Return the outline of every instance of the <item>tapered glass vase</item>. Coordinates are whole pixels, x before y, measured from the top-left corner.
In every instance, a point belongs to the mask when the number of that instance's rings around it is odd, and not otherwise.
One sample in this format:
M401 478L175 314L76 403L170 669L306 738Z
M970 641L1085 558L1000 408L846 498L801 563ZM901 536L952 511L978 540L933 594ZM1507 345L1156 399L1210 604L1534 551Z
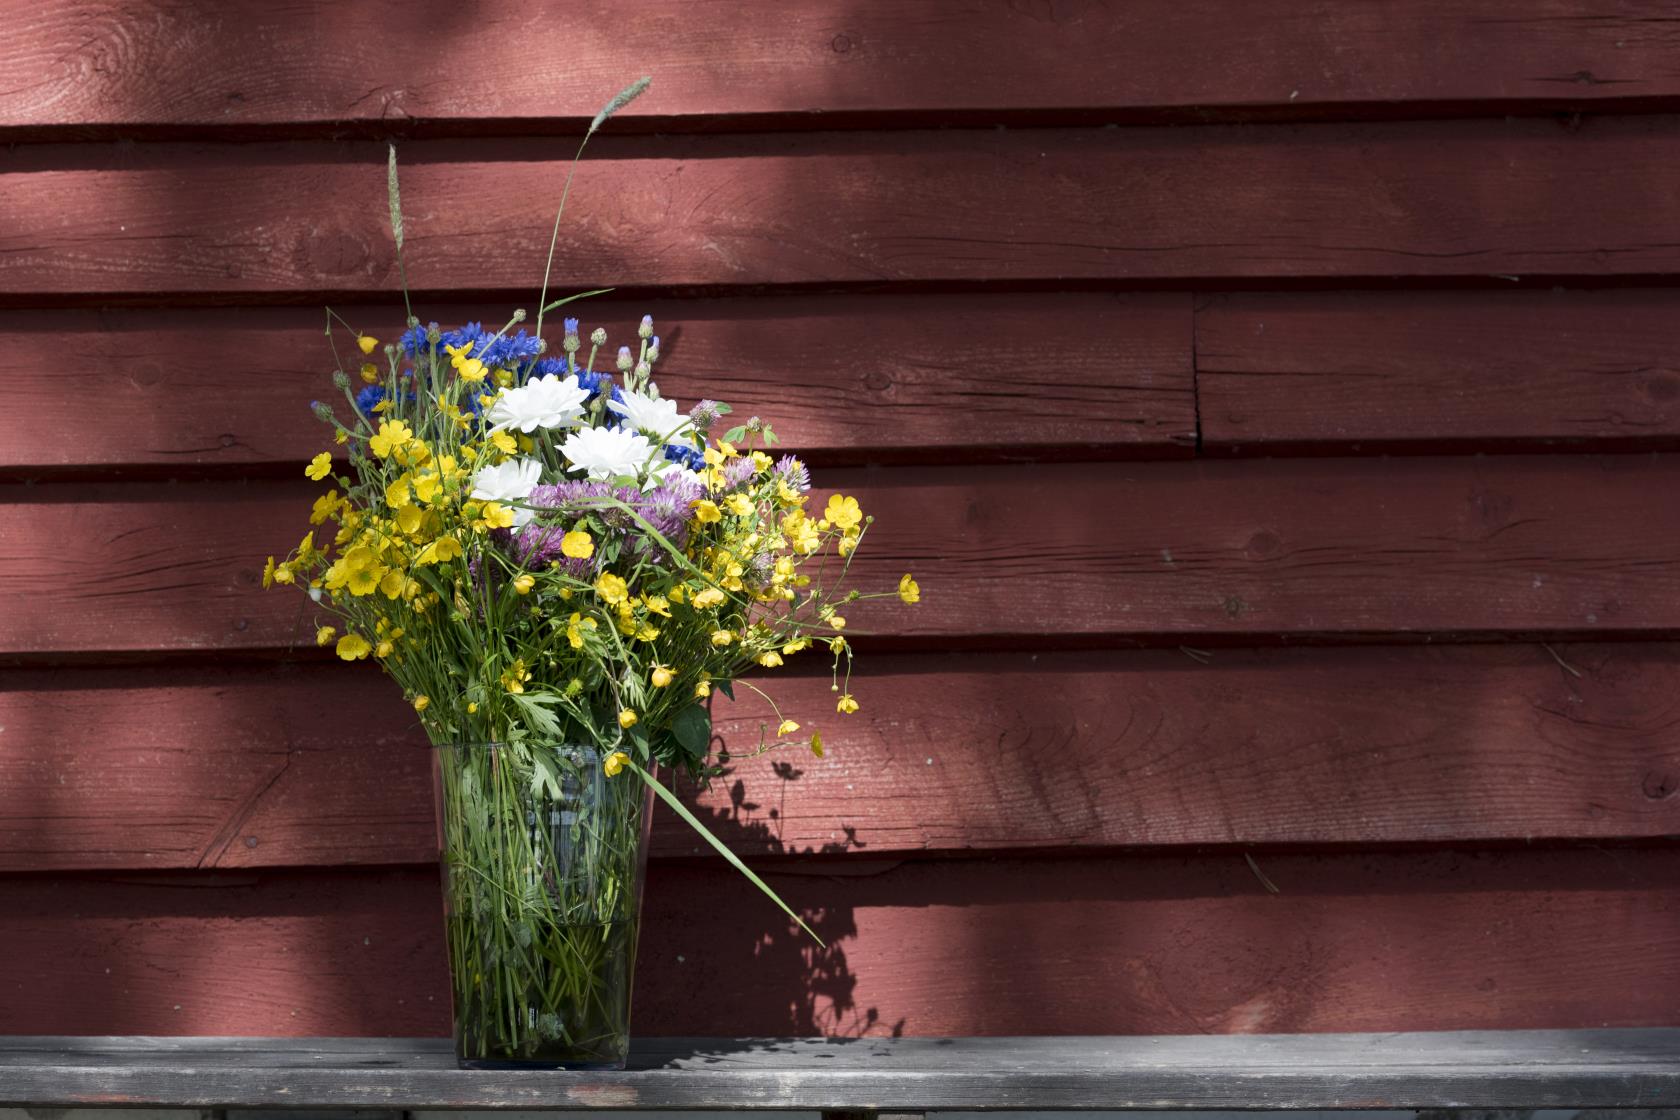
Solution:
M598 751L589 747L525 742L447 745L435 748L437 807L457 1057L464 1068L622 1069L628 1051L631 999L652 792L631 768L607 777Z

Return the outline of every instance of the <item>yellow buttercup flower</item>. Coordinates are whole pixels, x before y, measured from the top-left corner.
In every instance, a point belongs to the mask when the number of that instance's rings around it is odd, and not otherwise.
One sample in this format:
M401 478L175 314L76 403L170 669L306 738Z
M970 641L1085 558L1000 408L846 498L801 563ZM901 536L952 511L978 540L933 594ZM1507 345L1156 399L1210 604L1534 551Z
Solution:
M774 651L766 651L758 656L756 660L759 665L766 667L779 667L783 665L783 659L780 654Z
M372 363L364 363L360 368L360 376L365 383L372 384L377 383L380 379L379 373L376 365Z
M692 604L695 608L704 609L713 608L725 602L727 597L724 592L714 587L708 587L695 594L692 599Z
M512 527L516 518L513 510L494 501L485 504L482 511L482 519L485 525L493 529L503 529Z
M318 628L317 633L315 638L317 646L323 647L332 642L336 634L336 628L329 625L325 625Z
M335 488L315 500L310 517L310 523L318 525L323 523L328 519L334 516L338 508L339 496Z
M691 503L695 512L696 520L703 524L715 523L721 520L722 514L717 504L709 499L698 499Z
M388 484L385 489L386 504L395 510L408 506L411 500L410 477L405 475Z
M371 652L372 646L366 638L350 632L339 639L336 646L336 653L342 659L349 661L364 658Z
M362 335L358 337L357 342L362 354L366 355L370 355L378 345L378 341L375 337L368 335Z
M518 449L518 444L514 437L508 432L504 430L492 432L489 438L491 443L505 454L511 456L515 454Z
M848 693L841 696L837 704L837 711L842 714L852 714L859 710L859 705L855 699Z
M401 595L407 582L406 578L402 572L396 569L392 569L384 574L378 585L379 589L388 599L395 600Z
M535 585L535 577L529 573L521 573L512 580L512 587L518 595L528 595Z
M662 665L656 665L653 669L650 676L652 685L656 688L664 688L670 685L674 678L674 673L670 668Z
M629 754L622 751L613 751L603 761L603 771L607 777L616 777L630 760Z
M618 714L617 720L620 727L624 729L628 729L634 726L638 721L637 713L632 708L622 708Z
M594 588L603 600L610 605L616 605L626 602L628 598L628 585L624 579L609 572L603 572L594 583Z
M898 586L898 595L905 604L914 604L919 602L920 596L919 586L910 574L906 573L902 577Z
M422 694L416 696L412 702L414 709L418 712L424 712L429 706L430 702L428 696Z
M423 520L423 515L417 507L412 505L405 505L396 511L395 520L399 530L406 534L414 534L418 532Z
M445 345L444 349L450 357L452 367L465 382L472 383L482 382L488 371L480 359L469 357L474 344L459 347Z
M710 696L712 690L709 678L703 678L695 685L694 694L695 698L700 699L704 699Z
M800 726L798 723L790 719L784 719L780 724L777 731L777 737L790 735L799 730Z
M579 612L572 612L567 627L567 634L570 646L574 649L580 649L584 646L583 631L597 629L596 619L583 617Z
M720 629L713 632L710 636L710 640L712 645L719 648L726 647L732 643L734 639L734 635L730 630L724 629Z
M392 641L388 639L383 639L376 644L374 651L374 657L381 659L388 657L394 651L394 645Z
M736 516L743 517L752 515L756 509L754 502L747 496L743 494L734 494L725 499L725 504L728 508L730 513Z
M369 446L375 455L381 459L388 458L392 453L405 447L412 438L412 431L403 421L382 420L378 432L369 439Z
M862 521L862 512L856 497L846 497L837 494L831 495L822 516L835 526L843 530L855 529Z
M583 530L573 530L564 534L561 540L561 551L563 555L576 559L588 559L593 555L594 547L592 538L588 532Z
M316 481L323 480L331 471L331 454L327 452L321 452L315 456L306 467L305 474L307 478Z

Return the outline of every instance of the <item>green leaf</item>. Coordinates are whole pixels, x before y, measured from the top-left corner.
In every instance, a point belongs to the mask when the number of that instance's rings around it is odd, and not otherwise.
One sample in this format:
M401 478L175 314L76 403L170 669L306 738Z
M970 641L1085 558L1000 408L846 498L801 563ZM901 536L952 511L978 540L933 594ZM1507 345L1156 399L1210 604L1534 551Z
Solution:
M709 715L703 707L697 703L689 705L678 712L671 724L672 734L682 748L695 758L703 758L709 748L711 737L711 721Z
M714 402L714 412L720 415L727 415L734 411L732 407L726 403L722 402Z
M544 751L537 750L532 752L533 765L531 791L533 795L542 796L545 792L551 801L560 801L562 794L558 773L555 771L553 762Z
M543 735L559 739L561 732L560 724L553 714L547 710L547 706L558 704L559 698L553 694L545 693L528 694L510 693L510 697L521 710L532 729Z
M542 308L543 314L573 301L581 299L607 293L615 289L609 288L605 288L577 293L559 299L548 304Z
M734 682L727 680L713 682L714 687L728 698L733 701L735 698L733 683Z
M821 946L826 948L826 944L815 933L770 887L707 829L674 795L650 773L632 761L626 764L635 771L673 811L699 833L734 867L756 886Z
M734 443L744 439L746 432L746 427L742 425L730 429L724 434L723 439L727 442Z

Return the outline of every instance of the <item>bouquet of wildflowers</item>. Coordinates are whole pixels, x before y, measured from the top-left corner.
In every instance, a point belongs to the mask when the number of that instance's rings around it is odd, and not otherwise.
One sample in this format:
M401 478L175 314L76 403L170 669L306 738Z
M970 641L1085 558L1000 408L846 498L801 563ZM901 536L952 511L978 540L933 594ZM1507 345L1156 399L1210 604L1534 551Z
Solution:
M644 316L627 346L565 317L557 348L542 336L543 315L570 301L539 302L534 331L516 311L500 329L409 321L386 346L329 312L328 335L346 329L355 339L335 376L343 402L313 405L340 450L320 452L304 472L326 488L312 505L311 530L288 556L267 562L263 583L299 586L334 618L315 637L347 661L373 659L400 685L439 753L458 1040L477 1059L611 1053L628 1027L600 977L629 970L647 799L656 793L771 897L775 895L681 806L659 775L714 776L709 699L808 650L831 658L837 714L855 712L843 607L865 595L841 587L871 524L854 497L836 495L814 507L809 470L797 457L775 453L776 433L756 417L732 428L728 404L704 399L686 408L659 391L660 338ZM795 745L822 755L822 731L783 718L773 703L757 752ZM392 151L390 193L399 264L403 237ZM891 594L913 604L919 589L908 574Z

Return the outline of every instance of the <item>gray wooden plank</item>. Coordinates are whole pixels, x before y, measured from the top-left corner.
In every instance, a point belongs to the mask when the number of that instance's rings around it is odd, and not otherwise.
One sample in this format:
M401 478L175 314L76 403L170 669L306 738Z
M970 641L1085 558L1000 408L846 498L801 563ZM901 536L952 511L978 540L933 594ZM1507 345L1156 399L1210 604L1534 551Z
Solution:
M0 1105L468 1109L869 1109L889 1111L1040 1109L1277 1109L1673 1107L1680 1104L1680 1029L1347 1035L815 1040L640 1039L624 1072L466 1071L456 1069L447 1039L14 1038L0 1042Z

